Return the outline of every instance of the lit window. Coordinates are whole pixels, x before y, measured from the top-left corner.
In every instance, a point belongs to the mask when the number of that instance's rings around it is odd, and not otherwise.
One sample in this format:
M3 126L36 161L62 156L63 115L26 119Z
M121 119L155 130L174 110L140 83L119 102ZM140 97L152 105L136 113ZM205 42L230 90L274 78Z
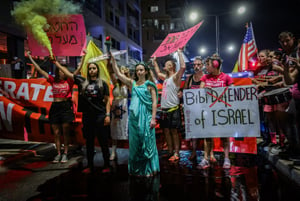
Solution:
M159 23L157 19L155 19L154 22L154 26L157 27L159 26Z
M170 23L170 30L172 30L176 27L174 27L174 23Z
M153 12L158 12L158 6L151 6L150 8L150 12L155 13Z

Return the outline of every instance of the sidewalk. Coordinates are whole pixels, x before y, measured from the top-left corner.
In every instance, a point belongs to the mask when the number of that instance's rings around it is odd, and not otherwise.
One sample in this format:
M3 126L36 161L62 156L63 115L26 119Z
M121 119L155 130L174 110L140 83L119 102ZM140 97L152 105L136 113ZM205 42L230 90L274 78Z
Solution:
M0 140L0 173L5 170L5 167L8 167L22 161L26 160L27 158L34 157L44 158L44 160L51 162L53 157L56 155L55 143L35 142L26 142L21 140L1 139ZM69 148L69 155L74 155L73 153L77 151L79 147L71 146ZM69 165L74 165L78 159L78 157L74 157L74 161L70 159Z
M0 166L6 166L15 162L19 160L24 159L28 157L31 157L45 154L45 153L56 150L54 144L50 143L36 142L26 142L21 140L1 139L0 140Z
M294 164L294 160L289 159L289 156L286 156L279 153L272 153L271 151L271 147L262 147L258 145L258 154L263 156L263 158L269 161L276 170L282 174L285 178L286 179L293 182L299 186L300 188L300 167L297 163L297 165Z

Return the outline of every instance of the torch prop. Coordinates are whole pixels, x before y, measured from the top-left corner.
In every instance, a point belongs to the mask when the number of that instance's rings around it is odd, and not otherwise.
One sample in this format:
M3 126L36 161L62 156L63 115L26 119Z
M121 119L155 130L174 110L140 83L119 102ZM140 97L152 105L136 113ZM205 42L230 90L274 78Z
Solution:
M108 54L110 52L111 44L111 37L109 36L107 36L105 42L105 44L107 52Z

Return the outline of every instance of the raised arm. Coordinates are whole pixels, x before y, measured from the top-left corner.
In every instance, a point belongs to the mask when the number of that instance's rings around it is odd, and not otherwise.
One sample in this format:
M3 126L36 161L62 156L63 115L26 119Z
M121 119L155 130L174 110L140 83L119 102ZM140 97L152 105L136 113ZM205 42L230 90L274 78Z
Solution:
M176 86L180 86L181 82L181 79L186 69L186 67L183 57L182 53L182 49L178 49L177 53L178 52L180 67L180 69L175 73L174 78L174 82L178 85Z
M112 68L114 72L121 81L125 84L131 88L132 84L133 81L125 75L121 73L118 67L115 59L112 54L110 54L111 58L111 60Z
M81 58L80 63L76 70L75 70L73 74L75 75L79 74L83 66L84 60L87 52L85 51L87 50L84 50L84 54Z
M29 51L27 51L27 54L30 60L34 66L34 67L41 75L47 79L49 78L49 74L47 72L40 68L40 67L33 59L31 55L31 52Z
M117 79L113 70L112 67L111 59L108 59L107 62L107 67L110 77L111 80L114 86L117 82Z
M159 79L164 80L166 79L166 75L160 71L160 69L157 63L156 57L153 58L153 63L155 72Z
M64 73L66 77L73 79L74 79L74 74L70 72L67 68L63 66L56 60L52 62Z
M296 81L297 76L299 76L298 73L299 75L300 65L299 60L295 58L291 58L290 56L290 58L294 63L295 61L296 67L291 73L289 66L288 68L288 64L287 63L284 67L284 73L283 71L284 79L285 83L288 85L294 84Z

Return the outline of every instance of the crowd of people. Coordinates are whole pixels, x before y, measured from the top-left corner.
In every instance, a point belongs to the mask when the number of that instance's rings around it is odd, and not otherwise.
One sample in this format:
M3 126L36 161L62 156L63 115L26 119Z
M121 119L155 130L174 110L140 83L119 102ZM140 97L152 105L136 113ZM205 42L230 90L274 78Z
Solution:
M185 80L184 87L181 89L182 77L186 70L186 66L182 54L182 48L178 48L179 62L180 67L176 71L176 62L168 59L160 69L155 56L152 60L153 68L144 62L140 62L135 65L133 76L125 66L119 67L113 55L109 53L110 57L107 62L107 67L110 73L111 81L114 87L112 92L113 98L111 106L110 101L109 84L100 78L100 69L97 63L88 63L86 77L79 76L82 66L81 64L73 73L59 63L55 58L51 59L57 68L54 77L41 69L28 52L29 58L38 72L45 77L52 86L54 99L49 114L49 121L54 134L57 154L53 161L55 163L68 161L69 130L74 117L71 98L72 89L74 84L78 85L79 96L78 105L78 111L82 113L83 135L86 140L87 168L82 171L91 174L94 170L94 156L95 136L97 138L102 151L104 162L103 173L110 172L110 160L117 160L117 140L129 140L129 148L128 171L131 176L153 176L160 172L158 151L156 143L155 128L157 122L156 115L159 106L160 114L159 124L163 131L168 150L168 161L173 162L180 160L180 134L178 130L182 124L180 101L183 89L209 88L232 86L234 82L230 76L221 71L222 59L216 54L204 59L197 56L193 62L194 73ZM290 157L299 158L300 154L299 122L300 114L300 80L299 76L300 60L299 45L291 32L283 32L278 36L282 50L261 50L258 54L258 65L254 72L253 84L257 86L259 93L259 107L261 121L264 128L261 133L263 139L262 146L274 152L284 154ZM213 151L213 137L204 139L192 139L190 161L196 161L199 140L204 140L204 156L197 167L204 170L217 161ZM222 130L220 134L224 152L223 168L227 169L231 167L229 156L229 138L222 138ZM160 98L154 79L164 81ZM61 153L61 146L60 135L64 135L64 154ZM111 154L109 150L109 145L110 137L112 144ZM207 73L203 73L205 66Z
M264 130L262 133L263 141L261 146L275 154L280 154L283 156L298 160L300 157L299 116L299 106L296 104L299 99L299 90L298 86L299 78L298 74L300 54L299 51L299 45L293 33L285 31L280 33L278 38L281 48L274 50L265 49L260 51L258 55L258 65L254 73L253 84L256 84L259 90L261 119L263 124Z

